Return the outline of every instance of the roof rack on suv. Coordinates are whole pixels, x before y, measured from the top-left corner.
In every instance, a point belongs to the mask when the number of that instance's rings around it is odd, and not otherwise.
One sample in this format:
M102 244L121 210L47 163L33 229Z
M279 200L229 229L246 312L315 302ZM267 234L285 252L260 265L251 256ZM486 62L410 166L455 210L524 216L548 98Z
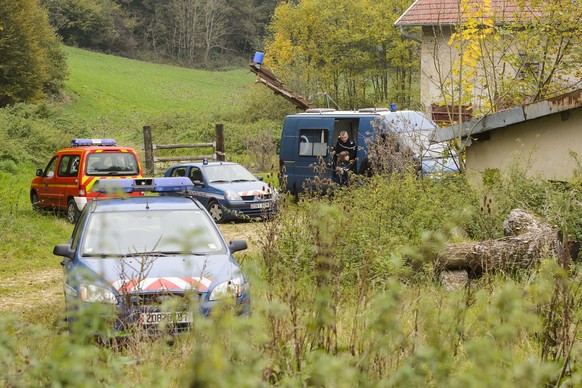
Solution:
M332 112L336 111L335 109L331 108L310 108L305 111L305 113L319 113Z
M358 112L364 113L368 113L385 112L390 111L390 109L386 108L361 108L363 109L359 109Z
M91 146L116 146L116 141L113 139L83 139L77 138L79 139L74 139L70 142L72 147Z

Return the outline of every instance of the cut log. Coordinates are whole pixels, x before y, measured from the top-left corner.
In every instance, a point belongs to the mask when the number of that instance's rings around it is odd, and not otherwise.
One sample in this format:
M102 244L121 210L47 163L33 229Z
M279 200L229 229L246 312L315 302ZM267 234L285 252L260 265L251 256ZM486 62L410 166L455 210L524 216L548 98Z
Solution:
M561 257L561 243L558 230L544 222L533 214L520 209L515 209L509 215L504 224L505 237L498 239L476 242L468 242L448 244L436 259L437 270L466 270L470 273L477 274L490 271L510 271L521 268L529 268L537 264L541 259L549 257Z

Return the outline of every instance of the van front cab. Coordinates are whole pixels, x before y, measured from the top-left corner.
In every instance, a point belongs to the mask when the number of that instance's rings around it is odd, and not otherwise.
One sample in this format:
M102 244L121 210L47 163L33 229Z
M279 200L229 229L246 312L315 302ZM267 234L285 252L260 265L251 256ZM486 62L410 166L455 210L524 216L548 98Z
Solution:
M35 178L31 181L30 200L34 210L49 209L65 212L68 220L74 224L87 201L99 195L97 189L98 179L138 178L142 176L142 170L137 153L131 148L117 146L114 139L73 139L70 147L57 151L50 160L44 169L37 169ZM138 193L131 195L142 195Z

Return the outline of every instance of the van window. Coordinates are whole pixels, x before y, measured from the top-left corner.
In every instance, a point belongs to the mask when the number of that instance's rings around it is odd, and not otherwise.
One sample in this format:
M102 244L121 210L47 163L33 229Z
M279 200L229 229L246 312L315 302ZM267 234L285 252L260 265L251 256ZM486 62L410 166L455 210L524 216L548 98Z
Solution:
M44 171L43 177L52 178L55 174L56 167L58 159L58 156L56 156L51 159L51 160Z
M328 129L300 129L299 146L299 156L326 156L328 151Z
M78 175L78 171L80 159L80 155L63 155L61 159L58 172L58 176L63 177L75 177Z
M87 155L87 168L86 173L87 175L96 176L108 175L112 176L116 175L120 176L129 175L135 175L139 174L139 170L136 156L132 153L126 152L101 152L97 153L91 153Z

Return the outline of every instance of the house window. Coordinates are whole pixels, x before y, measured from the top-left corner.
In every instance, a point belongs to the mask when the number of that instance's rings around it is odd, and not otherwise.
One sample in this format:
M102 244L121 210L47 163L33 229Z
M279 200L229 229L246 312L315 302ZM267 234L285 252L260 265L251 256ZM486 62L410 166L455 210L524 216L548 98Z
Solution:
M532 75L535 77L539 77L540 69L540 63L534 62L527 62L522 65L517 74L517 78L520 79L525 79L528 75Z
M300 129L299 146L299 156L326 156L328 151L328 145L327 141L328 137L328 129Z

